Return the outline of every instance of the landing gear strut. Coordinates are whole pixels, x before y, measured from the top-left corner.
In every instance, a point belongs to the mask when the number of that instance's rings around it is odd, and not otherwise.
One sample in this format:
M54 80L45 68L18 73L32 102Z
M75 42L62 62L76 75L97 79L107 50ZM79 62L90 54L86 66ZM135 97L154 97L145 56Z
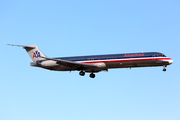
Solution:
M85 74L85 72L84 71L80 71L79 74L80 76L84 76Z
M95 78L95 74L93 73L91 73L90 76L91 78Z
M165 67L167 66L164 66L163 70L165 73L166 69Z

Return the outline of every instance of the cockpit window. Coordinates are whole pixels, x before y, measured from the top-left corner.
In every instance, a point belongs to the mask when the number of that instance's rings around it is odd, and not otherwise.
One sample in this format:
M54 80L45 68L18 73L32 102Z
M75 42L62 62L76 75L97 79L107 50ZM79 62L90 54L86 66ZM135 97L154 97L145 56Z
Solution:
M165 57L165 55L164 54L160 54L157 56L161 57Z

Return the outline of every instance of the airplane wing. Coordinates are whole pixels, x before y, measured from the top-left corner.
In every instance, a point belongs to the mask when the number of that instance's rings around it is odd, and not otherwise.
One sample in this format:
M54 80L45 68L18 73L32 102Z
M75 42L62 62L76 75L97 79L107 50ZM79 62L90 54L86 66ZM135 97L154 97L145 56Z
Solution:
M77 62L67 61L68 60L55 59L46 57L42 57L40 58L44 58L48 60L57 61L57 64L63 65L74 69L80 69L78 70L85 69L92 69L93 70L98 68L98 66L94 64L81 63Z

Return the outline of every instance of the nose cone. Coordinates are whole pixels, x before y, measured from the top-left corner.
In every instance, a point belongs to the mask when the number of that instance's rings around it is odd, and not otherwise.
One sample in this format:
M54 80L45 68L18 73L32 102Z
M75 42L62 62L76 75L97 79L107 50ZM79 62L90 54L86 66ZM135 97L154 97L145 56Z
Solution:
M172 64L173 62L173 60L171 58L169 61L169 64Z

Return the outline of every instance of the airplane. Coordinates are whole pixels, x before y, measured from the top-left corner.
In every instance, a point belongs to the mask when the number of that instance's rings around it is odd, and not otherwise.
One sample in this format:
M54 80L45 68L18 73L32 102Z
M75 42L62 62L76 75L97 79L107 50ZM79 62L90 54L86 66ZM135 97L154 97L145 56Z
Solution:
M25 49L33 61L33 62L30 63L30 66L39 67L50 70L57 71L79 71L79 75L84 77L85 73L85 72L90 73L90 78L95 78L95 74L93 73L97 73L101 71L108 71L108 69L119 68L131 68L129 69L136 67L148 67L159 66L163 66L163 71L167 71L166 70L167 65L169 65L173 63L172 59L159 52L147 52L135 53L115 54L101 55L83 56L67 57L51 58L47 57L38 49L37 45L27 45L29 46L17 45L9 44L7 45L22 47Z

